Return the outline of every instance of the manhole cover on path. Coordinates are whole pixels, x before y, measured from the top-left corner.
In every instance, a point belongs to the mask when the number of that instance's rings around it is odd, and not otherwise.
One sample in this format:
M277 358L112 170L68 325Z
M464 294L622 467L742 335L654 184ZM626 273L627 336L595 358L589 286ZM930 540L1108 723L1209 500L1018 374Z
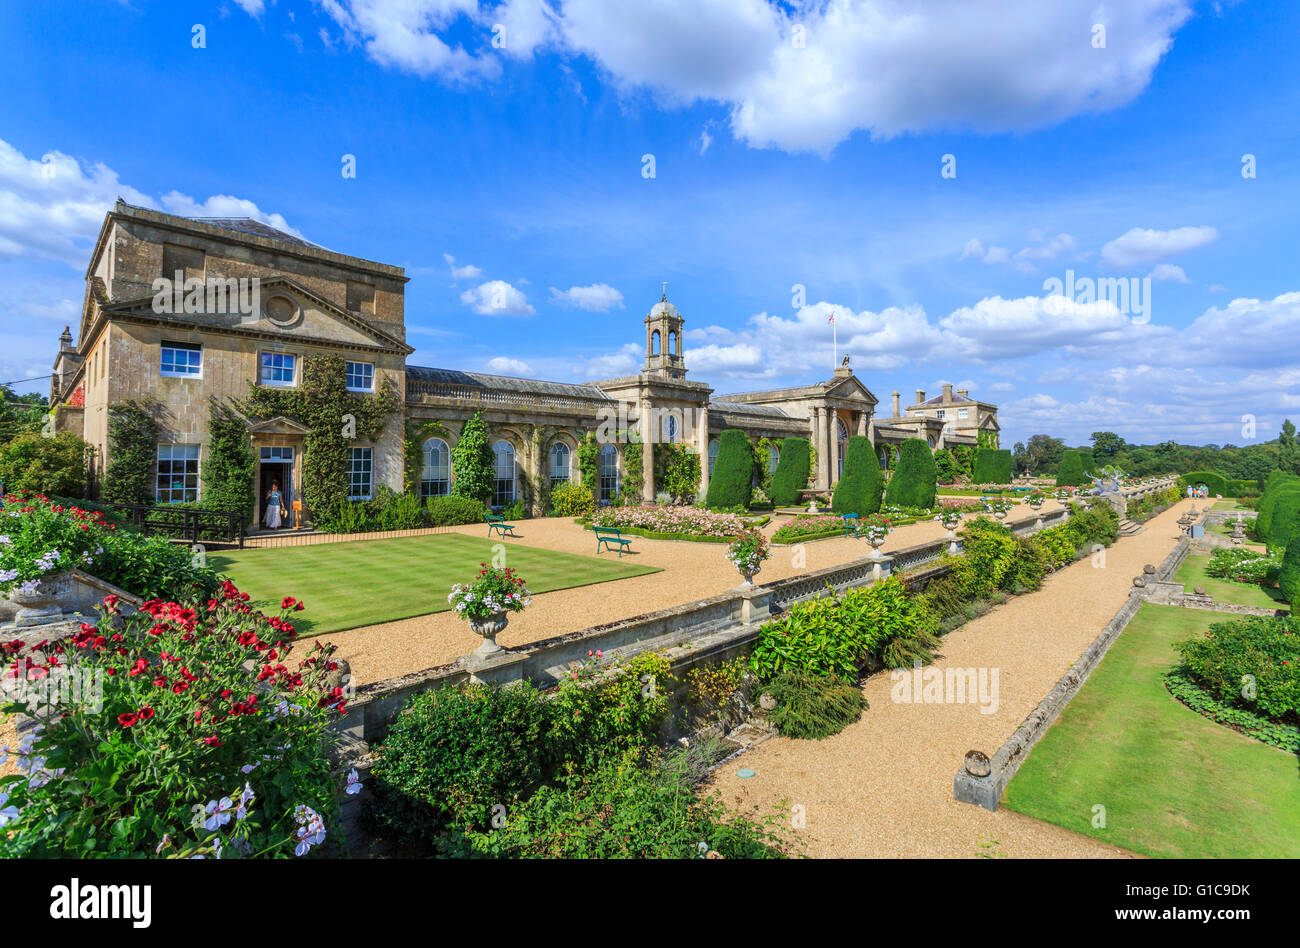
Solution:
M735 772L736 776L742 779L748 779L753 777L757 774L755 771L749 768L743 768Z

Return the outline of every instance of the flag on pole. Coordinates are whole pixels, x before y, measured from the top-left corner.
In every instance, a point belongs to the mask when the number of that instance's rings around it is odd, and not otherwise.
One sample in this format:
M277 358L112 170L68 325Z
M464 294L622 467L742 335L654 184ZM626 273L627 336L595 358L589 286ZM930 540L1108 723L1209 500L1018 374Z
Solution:
M833 332L833 369L837 367L838 363L837 323L835 315L832 311L828 318L828 322L832 324Z

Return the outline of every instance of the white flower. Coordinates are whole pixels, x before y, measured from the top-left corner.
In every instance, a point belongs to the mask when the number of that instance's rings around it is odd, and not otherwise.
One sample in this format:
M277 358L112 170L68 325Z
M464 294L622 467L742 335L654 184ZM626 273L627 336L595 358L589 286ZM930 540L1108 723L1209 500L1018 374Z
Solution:
M218 801L210 801L206 806L205 810L208 816L203 825L206 830L215 831L230 822L231 818L230 812L234 806L229 797L223 797Z

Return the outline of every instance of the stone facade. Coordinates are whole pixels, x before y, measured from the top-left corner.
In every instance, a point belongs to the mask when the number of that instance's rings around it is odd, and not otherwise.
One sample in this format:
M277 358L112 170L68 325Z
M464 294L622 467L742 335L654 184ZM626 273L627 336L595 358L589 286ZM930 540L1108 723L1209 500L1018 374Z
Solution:
M861 433L880 446L919 436L936 446L974 442L976 436L921 413L875 421L877 398L854 374L847 357L829 380L802 387L716 396L709 384L687 378L682 336L685 318L664 295L645 316L646 362L639 374L581 385L407 365L412 350L405 342L403 269L330 251L249 219L188 219L118 202L106 218L87 270L87 292L75 344L70 328L60 337L50 392L60 427L78 433L94 447L100 472L108 462L108 408L131 398L162 406L160 453L196 454L200 472L207 460L210 400L247 397L251 385L297 386L304 359L317 354L347 359L364 391L379 392L388 381L404 396L404 412L394 414L369 450L371 492L383 484L398 492L407 485L405 438L413 437L425 460L416 482L423 495L445 493L450 484L449 456L468 418L481 411L498 459L497 502L523 498L539 513L551 482L578 479L578 445L590 433L602 442L600 491L605 496L625 490L625 448L605 442L642 441L641 497L653 497L653 442L675 442L701 455L702 492L707 486L713 444L722 430L736 428L755 438L808 437L816 447L815 487L829 489L838 481L846 438ZM289 418L251 419L249 433L261 465L259 498L268 476L280 477L292 500L300 495L306 428ZM174 487L175 459L160 480L161 499L202 499L201 476L191 498L182 475L179 494ZM996 427L996 407L974 401L979 426Z

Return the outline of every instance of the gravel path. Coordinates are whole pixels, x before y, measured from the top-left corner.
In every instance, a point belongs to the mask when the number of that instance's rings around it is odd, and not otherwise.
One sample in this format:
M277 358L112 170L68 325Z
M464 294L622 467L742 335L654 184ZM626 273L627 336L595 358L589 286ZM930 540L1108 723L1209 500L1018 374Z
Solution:
M1146 563L1158 565L1176 544L1177 519L1192 502L1185 500L1147 523L1141 535L1121 539L1106 551L1105 567L1097 568L1086 558L1047 578L1039 592L1015 598L946 635L937 667L999 669L999 703L995 713L981 714L977 704L906 704L892 702L889 673L875 675L863 687L871 707L860 721L822 742L773 738L720 769L714 781L725 800L769 808L784 799L787 807L802 806L806 828L797 830L812 857L975 857L983 843L1009 857L1101 857L1133 855L1082 835L1005 810L994 813L953 800L953 780L967 750L980 749L992 755L1126 601L1132 579ZM734 776L743 767L757 772L750 780ZM1079 800L1079 807L1089 808L1092 801Z
M709 597L739 586L741 578L725 558L725 544L633 538L634 562L660 567L663 572L536 595L527 611L511 616L507 629L496 638L501 645L511 647ZM469 631L467 624L448 611L318 637L339 646L338 656L348 660L358 685L450 662L476 648L481 640ZM758 582L768 582L860 559L871 551L865 540L833 538L795 546L773 546L773 557L764 564ZM538 518L520 521L515 543L591 556L594 552L594 536L567 518ZM939 523L928 521L896 528L881 547L884 552L941 538L946 532ZM481 537L485 528L480 524L454 528L455 532ZM1032 510L1024 504L1009 513L1012 520L1030 515ZM430 589L430 602L445 602L446 590ZM769 537L786 517L771 521L763 530ZM467 580L477 565L467 564ZM1044 511L1054 509L1054 499L1044 506Z

